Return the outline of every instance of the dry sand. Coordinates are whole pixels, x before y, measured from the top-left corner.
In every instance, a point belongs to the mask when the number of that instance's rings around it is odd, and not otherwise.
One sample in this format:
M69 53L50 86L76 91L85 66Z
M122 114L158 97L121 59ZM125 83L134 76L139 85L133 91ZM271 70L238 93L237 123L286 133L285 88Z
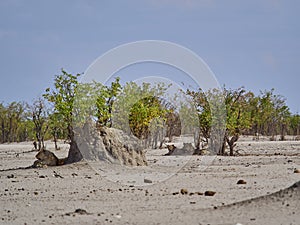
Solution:
M124 173L114 182L101 171L96 171L88 163L84 162L68 165L36 169L25 169L7 170L15 168L29 166L33 163L36 152L29 151L33 148L31 143L4 144L0 145L0 214L0 224L212 224L300 224L300 190L299 183L292 188L286 189L300 180L300 173L294 173L294 169L300 169L300 142L293 141L277 142L257 142L244 137L237 145L238 152L246 156L225 157L217 156L206 168L203 164L203 156L192 156L186 165L168 179L162 182L155 182L155 176L150 176L151 170L147 170L149 177L145 177L145 167L134 168L135 172L143 178L144 185L130 181L130 177ZM158 163L162 164L177 160L179 156L161 156L168 150L147 150L147 157L150 167ZM53 151L53 143L47 141L47 148L51 150L61 158L67 155L68 146L61 143L62 150ZM206 191L216 192L214 196L201 195ZM238 180L244 180L247 184L237 184ZM159 173L164 173L164 167L160 167ZM165 172L169 173L171 168L165 167ZM188 194L181 194L181 189L186 189L182 192Z

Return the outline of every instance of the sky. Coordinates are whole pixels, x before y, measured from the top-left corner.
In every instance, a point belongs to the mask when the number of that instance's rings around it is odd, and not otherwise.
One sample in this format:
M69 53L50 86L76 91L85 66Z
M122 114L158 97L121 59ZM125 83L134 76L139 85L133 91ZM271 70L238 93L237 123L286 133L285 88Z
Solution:
M214 73L219 83L229 88L237 88L242 86L258 94L260 90L269 90L274 87L276 94L282 95L287 99L287 103L293 113L300 112L299 90L300 78L300 25L299 21L300 1L294 0L253 0L249 1L229 0L90 0L54 0L50 1L38 0L0 0L0 102L8 103L12 101L25 101L29 102L43 93L45 89L53 84L54 75L60 74L61 67L71 73L83 73L94 60L111 49L126 43L143 40L160 40L172 42L183 46L193 51L203 59ZM151 75L151 70L142 73Z

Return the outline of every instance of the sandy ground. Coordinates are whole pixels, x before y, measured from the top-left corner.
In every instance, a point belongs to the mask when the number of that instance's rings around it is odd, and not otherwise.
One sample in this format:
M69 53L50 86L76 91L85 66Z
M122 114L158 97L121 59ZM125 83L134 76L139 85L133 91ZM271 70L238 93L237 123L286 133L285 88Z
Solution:
M211 158L204 156L196 156L179 158L183 156L161 156L168 150L147 150L147 157L149 164L149 168L141 167L122 170L92 166L86 162L80 162L76 164L36 169L23 169L7 170L32 165L36 152L32 152L32 143L1 144L0 150L0 224L206 224L296 224L300 224L300 186L272 194L289 187L300 180L300 173L294 173L295 169L300 169L300 142L293 141L277 142L264 141L260 142L253 141L249 138L243 138L238 142L237 149L245 156L225 157L218 156ZM68 146L61 143L61 150L54 151L52 142L47 142L47 148L60 157L66 157ZM207 191L215 192L214 196L203 195ZM241 178L247 184L236 184Z

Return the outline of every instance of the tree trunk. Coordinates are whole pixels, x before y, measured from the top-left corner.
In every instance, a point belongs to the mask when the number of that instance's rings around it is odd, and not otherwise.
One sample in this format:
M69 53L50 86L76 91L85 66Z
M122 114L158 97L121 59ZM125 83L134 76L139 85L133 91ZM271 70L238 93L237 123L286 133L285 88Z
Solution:
M285 126L283 123L281 126L281 135L280 140L283 141L285 140Z
M226 143L226 139L224 138L222 145L220 150L219 155L224 155L225 153Z
M199 130L195 130L194 133L194 142L195 148L196 150L200 150L200 144L201 140L200 131Z
M72 126L68 126L68 129L70 141L70 148L69 150L67 159L65 163L67 164L77 162L82 160L83 158L83 157L78 147L77 143L75 139L75 134Z
M59 150L57 143L57 133L58 132L54 131L53 136L55 146L55 150Z
M226 139L230 149L230 156L233 156L234 154L234 147L236 146L235 142L237 142L239 137L238 133L237 135L236 133L230 140L227 136Z
M230 144L232 145L229 145L230 151L230 156L233 156L234 146L234 144Z
M67 159L65 163L68 164L80 161L84 158L83 157L78 147L77 143L73 140L71 140L70 147L68 154L68 155Z

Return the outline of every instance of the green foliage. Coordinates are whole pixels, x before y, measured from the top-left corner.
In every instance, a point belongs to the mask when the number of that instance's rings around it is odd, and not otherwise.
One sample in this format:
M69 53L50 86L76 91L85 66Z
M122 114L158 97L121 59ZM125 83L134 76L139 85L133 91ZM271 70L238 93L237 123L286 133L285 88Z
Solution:
M293 135L299 136L300 134L300 115L298 114L294 115L291 115L289 119L289 125L290 133Z
M62 75L56 75L54 81L54 89L46 88L46 92L43 96L45 99L54 104L54 112L60 115L62 119L63 123L61 123L65 126L64 128L67 132L68 137L71 141L74 137L73 122L73 106L76 92L76 88L78 84L78 78L80 74L73 75L68 73L62 69Z
M148 83L139 84L132 82L127 83L122 87L120 83L120 78L116 78L110 85L106 86L97 82L81 84L78 81L80 74L72 75L62 69L61 74L55 76L53 88L47 88L43 97L53 106L52 110L46 108L38 101L34 103L30 109L27 104L19 102L12 102L6 105L0 102L0 142L26 141L36 139L40 140L47 139L51 137L55 140L62 138L68 138L72 141L74 137L74 127L83 125L89 118L95 120L99 126L112 126L134 134L139 138L146 139L153 130L164 130L163 135L171 139L173 135L196 132L193 128L197 128L200 133L198 143L201 137L212 142L212 146L219 146L219 154L224 154L225 144L229 146L231 155L236 142L241 134L268 135L273 141L279 133L283 141L287 134L300 136L300 114L292 115L283 97L274 93L274 89L262 92L256 96L253 92L247 91L242 87L234 90L224 88L220 90L210 90L204 93L201 89L196 91L190 90L182 92L188 99L183 101L175 96L173 103L167 101L167 91L170 86L163 83L152 85Z
M207 141L210 136L211 129L212 123L212 116L210 108L210 104L208 100L207 95L201 90L203 89L199 89L196 93L196 91L187 90L186 93L189 97L190 96L194 104L197 111L198 118L199 122L199 128L202 135ZM182 107L183 110L187 107ZM208 94L212 94L210 91Z
M31 108L32 118L32 119L34 126L34 130L36 139L38 143L38 149L40 150L45 148L44 142L49 126L49 120L48 122L49 116L49 111L46 107L43 99L40 98L35 101L34 102Z
M161 129L163 130L168 118L172 118L170 116L172 112L170 105L163 101L163 97L170 86L162 83L159 83L152 85L149 83L143 83L139 85L133 82L130 82L125 84L118 96L113 107L112 116L113 127L120 129L128 133L132 133L138 137L143 139L147 138L153 132L157 132Z
M100 126L106 126L111 127L112 125L112 116L113 106L117 96L121 90L120 78L116 78L114 82L112 82L110 87L108 86L103 86L97 90L99 90L99 91L97 95L96 102L96 109L97 107L96 115L97 121Z
M94 118L99 126L106 126L111 127L112 121L112 110L116 97L121 89L121 86L119 82L120 78L116 78L111 84L110 86L106 86L94 81L89 83L78 84L76 94L76 99L75 97L73 112L75 121L73 121L76 126L82 126L86 121Z
M27 107L25 103L17 102L12 102L6 106L1 103L0 106L0 141L1 143L10 142L15 142L24 141L28 139L28 136L26 131L26 127L24 127L24 123L26 122L26 116L25 118L26 110L26 106Z
M157 97L153 96L149 96L141 99L133 105L130 111L129 120L129 125L131 129L133 134L139 138L147 138L150 132L149 125L150 127L150 123L156 119L161 118L164 122L166 119L166 111L162 106L160 101Z

